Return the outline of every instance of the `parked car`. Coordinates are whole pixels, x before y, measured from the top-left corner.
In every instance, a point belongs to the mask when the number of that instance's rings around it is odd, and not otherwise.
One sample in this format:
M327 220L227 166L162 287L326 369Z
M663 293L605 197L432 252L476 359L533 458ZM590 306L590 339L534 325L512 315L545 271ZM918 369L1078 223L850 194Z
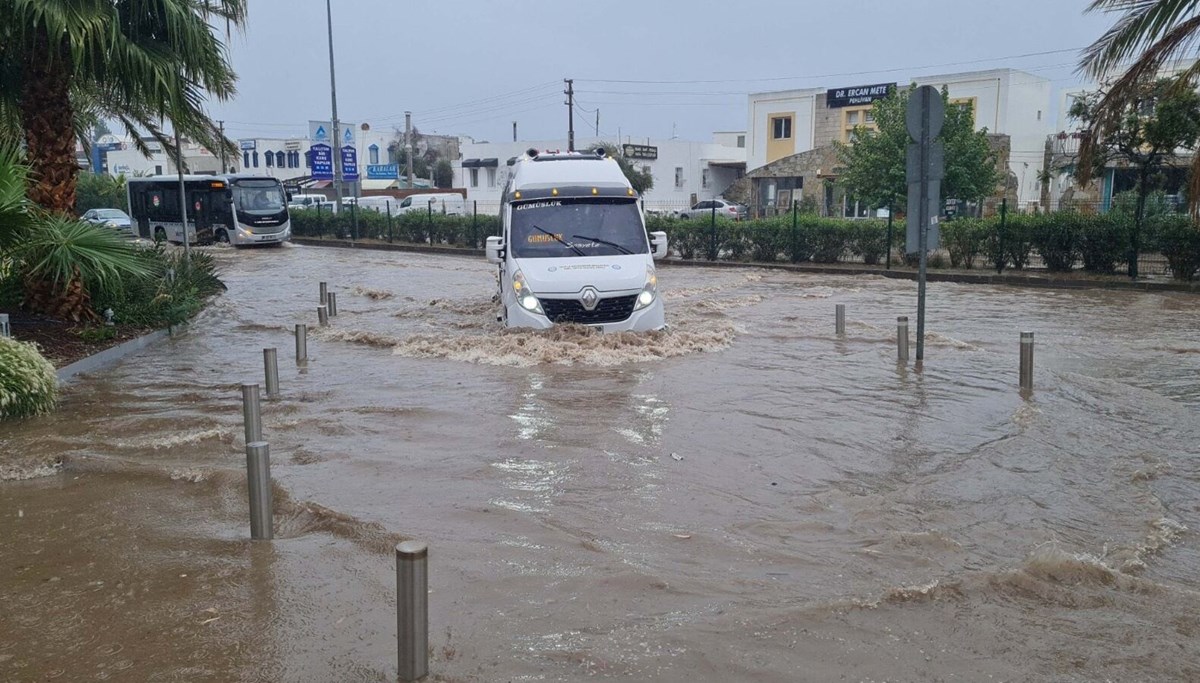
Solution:
M127 232L132 230L130 217L124 211L117 209L109 209L93 209L86 212L82 215L82 220L97 225L122 230Z
M737 220L747 217L747 207L735 204L722 199L700 201L690 208L679 212L679 217L683 219L710 217L715 206L717 215Z

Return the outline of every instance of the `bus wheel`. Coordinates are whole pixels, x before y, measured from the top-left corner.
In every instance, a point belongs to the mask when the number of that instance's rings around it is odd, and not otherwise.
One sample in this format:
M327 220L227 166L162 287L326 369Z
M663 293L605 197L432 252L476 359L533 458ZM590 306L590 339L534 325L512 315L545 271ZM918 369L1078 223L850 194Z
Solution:
M154 241L157 243L162 243L167 240L167 236L164 228L160 227L156 227L154 233Z
M225 230L217 230L215 237L215 242L219 244L229 244L230 240L228 234Z

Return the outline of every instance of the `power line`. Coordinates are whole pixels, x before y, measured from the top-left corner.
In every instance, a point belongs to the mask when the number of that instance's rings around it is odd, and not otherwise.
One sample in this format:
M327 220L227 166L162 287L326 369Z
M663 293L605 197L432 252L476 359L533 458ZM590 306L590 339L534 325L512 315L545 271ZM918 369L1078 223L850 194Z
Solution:
M916 66L898 67L889 69L825 74L754 78L720 79L664 80L600 79L578 79L582 82L628 84L709 84L755 82L769 82L825 78L878 74L966 65L1074 52L1078 52L1084 48L1072 48L980 59Z

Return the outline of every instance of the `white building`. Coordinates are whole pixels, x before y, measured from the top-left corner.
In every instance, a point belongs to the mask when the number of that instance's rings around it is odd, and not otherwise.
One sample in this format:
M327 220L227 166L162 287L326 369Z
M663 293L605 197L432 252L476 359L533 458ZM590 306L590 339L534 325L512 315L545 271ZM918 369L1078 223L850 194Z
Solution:
M689 207L697 201L719 197L733 182L744 174L746 163L746 148L737 146L739 139L745 143L745 132L715 133L713 143L625 137L619 146L624 154L636 167L651 173L655 185L644 196L646 209L667 211ZM500 206L502 193L509 176L511 164L529 149L546 150L565 150L566 146L561 140L490 143L462 139L461 160L453 164L455 176L454 186L466 188L468 202L477 202L481 213L498 213ZM576 151L591 150L604 143L612 143L611 139L585 137L576 139Z
M1038 175L1044 165L1045 143L1051 128L1051 83L1047 79L1017 70L995 70L920 77L904 83L886 83L823 89L793 90L750 94L748 100L748 168L753 170L787 157L830 145L833 141L850 142L856 126L874 129L873 102L886 96L889 86L926 85L947 89L952 104L970 105L974 113L976 129L987 129L988 133L1006 135L1010 138L1009 167L1019 184L1018 197L1023 207L1036 202L1040 194ZM822 171L832 174L833 168Z
M174 156L167 153L159 142L152 137L144 137L142 141L150 151L150 157L146 156L129 141L124 148L107 152L107 170L110 175L141 176L172 174L177 173ZM186 140L182 141L184 162L189 173L214 175L220 172L221 160L203 145Z

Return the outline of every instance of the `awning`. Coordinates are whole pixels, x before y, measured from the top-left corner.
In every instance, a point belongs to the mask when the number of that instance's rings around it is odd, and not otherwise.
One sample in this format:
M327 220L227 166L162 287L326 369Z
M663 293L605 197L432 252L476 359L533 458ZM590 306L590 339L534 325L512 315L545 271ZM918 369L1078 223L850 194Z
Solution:
M498 159L494 158L487 158L480 160L479 167L489 167L494 168L498 167Z
M376 190L393 189L398 186L398 181L394 179L363 179L359 181L362 190Z
M462 168L477 168L481 166L481 159L465 159L462 163Z
M328 180L323 180L321 181L317 181L308 186L307 185L308 189L322 189L327 188L332 186L332 181Z

